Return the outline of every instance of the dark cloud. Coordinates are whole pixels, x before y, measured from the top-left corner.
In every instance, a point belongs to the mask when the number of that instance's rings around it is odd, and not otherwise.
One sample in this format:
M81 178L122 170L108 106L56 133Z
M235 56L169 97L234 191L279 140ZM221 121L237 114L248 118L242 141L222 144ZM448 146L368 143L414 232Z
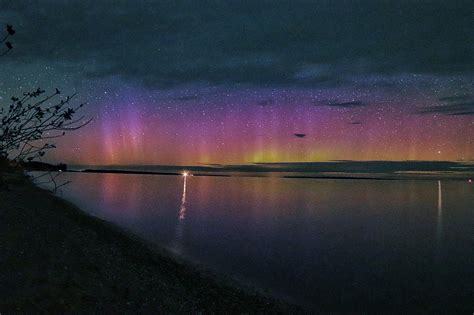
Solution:
M327 106L334 107L352 108L355 107L362 107L367 106L367 104L363 102L359 101L351 101L347 102L331 102L327 104Z
M297 133L293 134L296 138L304 138L308 135L301 133Z
M458 101L463 101L467 100L471 98L471 95L467 94L462 94L464 95L454 95L446 96L438 98L439 101L447 102Z
M174 85L192 82L318 85L332 85L345 84L350 77L360 75L408 73L474 73L474 51L472 10L474 6L472 1L270 1L197 1L193 0L173 1L91 1L3 1L0 19L14 25L17 31L15 42L16 53L5 59L30 62L42 59L71 63L90 77L101 77L115 75L153 85Z
M350 122L350 124L355 125L360 125L363 123L360 121L352 121L354 122Z
M266 99L264 100L259 101L258 100L257 105L261 106L265 106L272 105L274 103L273 99Z
M182 95L184 96L179 96L175 98L176 100L183 101L189 101L198 100L200 97L196 95Z
M458 112L456 112L449 115L453 116L459 116L474 115L474 110L471 111L467 110L466 111Z
M459 116L474 115L474 99L473 101L458 103L453 103L441 105L427 107L417 111L417 114L439 114L453 116Z
M315 102L315 106L325 106L329 107L348 108L353 108L364 107L368 105L369 104L361 101L347 101L343 102L333 101L321 101L323 102L317 101L319 102Z

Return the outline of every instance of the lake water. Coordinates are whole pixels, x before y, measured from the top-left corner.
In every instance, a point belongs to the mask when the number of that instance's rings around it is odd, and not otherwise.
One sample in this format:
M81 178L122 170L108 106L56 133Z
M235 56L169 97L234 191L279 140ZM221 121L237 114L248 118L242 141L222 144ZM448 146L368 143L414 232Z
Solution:
M339 180L231 177L196 177L108 174L65 173L61 180L72 180L71 184L63 188L63 196L91 214L121 226L186 258L264 289L273 294L286 297L321 310L382 310L414 307L439 309L446 306L473 310L474 258L474 185L461 181L421 181Z

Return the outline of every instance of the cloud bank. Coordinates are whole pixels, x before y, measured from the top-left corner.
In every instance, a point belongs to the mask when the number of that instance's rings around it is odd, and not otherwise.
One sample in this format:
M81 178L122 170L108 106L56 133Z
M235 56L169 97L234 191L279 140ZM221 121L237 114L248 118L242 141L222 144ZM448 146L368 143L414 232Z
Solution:
M9 55L10 60L32 61L40 59L53 60L79 65L88 77L104 77L112 75L135 80L154 86L169 86L193 82L309 85L328 86L345 84L349 77L406 73L427 73L441 75L447 73L474 74L473 10L473 1L251 1L247 2L229 1L9 1L2 4L1 20L15 25L18 30L16 46L17 53Z

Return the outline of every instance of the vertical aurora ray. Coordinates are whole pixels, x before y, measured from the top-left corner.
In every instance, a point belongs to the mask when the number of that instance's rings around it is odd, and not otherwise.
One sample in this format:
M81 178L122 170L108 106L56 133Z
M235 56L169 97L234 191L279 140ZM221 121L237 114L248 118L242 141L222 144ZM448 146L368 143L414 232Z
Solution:
M78 152L64 152L55 159L69 163L98 164L173 164L283 162L342 160L468 160L474 158L474 143L469 135L474 133L473 116L453 116L438 114L416 114L417 109L429 106L433 101L415 93L404 99L392 99L391 95L376 91L363 93L357 99L352 92L347 90L273 89L241 89L229 86L213 94L190 100L183 101L165 90L150 91L142 88L129 88L124 96L119 94L96 105L101 108L100 116L93 125L80 131L80 136L71 134L67 141L82 149ZM326 106L332 100L349 100L360 99L364 106L350 107ZM272 99L268 104L261 105L261 99ZM306 134L304 138L295 138L294 133ZM198 89L195 94L204 93Z
M111 5L106 1L53 1L24 4L20 1L6 1L2 8L4 22L17 26L13 51L3 58L0 85L0 104L7 106L9 99L39 86L49 91L57 87L66 95L77 92L79 100L88 103L81 115L94 118L94 123L58 141L58 150L48 155L49 161L76 164L179 164L321 161L338 159L361 160L474 160L474 61L472 49L472 1L432 1L428 7L423 1L274 1L270 2L184 1L172 2L122 0Z

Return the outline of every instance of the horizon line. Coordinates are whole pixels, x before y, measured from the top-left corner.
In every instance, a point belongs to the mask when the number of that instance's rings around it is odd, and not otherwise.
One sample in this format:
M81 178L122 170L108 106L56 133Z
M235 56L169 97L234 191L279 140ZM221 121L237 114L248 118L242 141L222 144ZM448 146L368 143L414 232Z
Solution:
M208 166L212 167L213 166L239 166L262 165L291 164L305 164L328 163L371 163L375 162L392 163L418 163L427 163L474 163L474 159L462 160L380 160L376 159L372 160L351 160L342 159L338 160L314 161L290 161L268 162L258 162L226 163L208 163L186 164L159 164L161 163L153 164L146 163L130 164L90 164L78 163L56 162L45 162L48 163L65 164L69 165L80 166L104 166L108 167L117 166L173 166L180 167L193 166L197 167Z

